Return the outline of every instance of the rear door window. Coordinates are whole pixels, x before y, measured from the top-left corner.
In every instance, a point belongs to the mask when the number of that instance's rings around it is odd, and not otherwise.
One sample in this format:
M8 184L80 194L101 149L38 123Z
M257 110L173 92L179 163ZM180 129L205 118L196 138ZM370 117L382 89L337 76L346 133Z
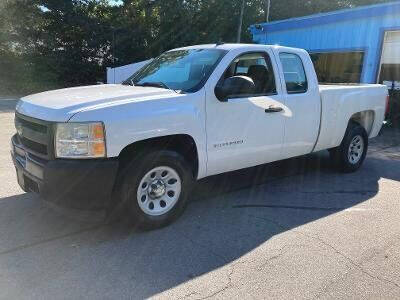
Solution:
M288 93L290 94L303 93L307 92L308 86L307 78L306 76L304 67L301 59L298 55L291 53L280 53L280 58L283 70L286 87Z

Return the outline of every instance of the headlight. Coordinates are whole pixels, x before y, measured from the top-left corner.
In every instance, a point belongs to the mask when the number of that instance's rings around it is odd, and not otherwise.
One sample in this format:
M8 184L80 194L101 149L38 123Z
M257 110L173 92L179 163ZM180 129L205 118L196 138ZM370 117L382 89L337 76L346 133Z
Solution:
M56 125L55 148L56 157L61 158L100 158L106 156L106 152L104 128L103 123L99 122L93 123L60 123Z

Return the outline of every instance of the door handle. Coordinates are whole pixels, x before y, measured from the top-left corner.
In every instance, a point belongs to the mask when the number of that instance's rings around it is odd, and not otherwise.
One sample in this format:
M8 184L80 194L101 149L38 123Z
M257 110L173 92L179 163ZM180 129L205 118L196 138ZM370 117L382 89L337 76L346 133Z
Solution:
M272 113L279 112L283 111L283 108L281 107L275 107L271 106L267 109L265 109L265 113Z

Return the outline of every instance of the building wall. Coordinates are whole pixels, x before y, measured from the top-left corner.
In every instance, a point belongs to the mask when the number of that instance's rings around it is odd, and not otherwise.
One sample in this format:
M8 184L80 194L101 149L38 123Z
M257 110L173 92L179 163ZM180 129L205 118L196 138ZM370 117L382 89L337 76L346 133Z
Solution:
M364 83L375 83L377 78L381 54L382 43L385 29L400 30L400 14L395 15L387 15L376 17L370 17L326 24L318 24L311 26L302 28L269 32L265 28L264 31L252 29L253 37L255 42L263 44L276 44L293 47L303 48L311 52L328 52L358 50L364 50L365 52L361 81Z
M107 68L107 84L116 84L121 83L127 79L137 71L141 68L147 64L152 61L152 59L144 61L135 63L123 66L114 68Z

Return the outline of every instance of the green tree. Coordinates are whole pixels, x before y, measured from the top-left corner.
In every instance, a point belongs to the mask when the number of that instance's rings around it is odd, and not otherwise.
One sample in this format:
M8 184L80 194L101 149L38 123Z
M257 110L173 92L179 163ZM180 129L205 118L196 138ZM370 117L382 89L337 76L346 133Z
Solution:
M110 51L111 47L110 40L111 13L112 9L107 2L94 0L80 1L60 0L56 1L46 0L14 0L6 3L2 8L1 13L4 17L2 26L3 38L2 48L8 53L1 56L0 62L22 66L16 69L24 69L23 73L17 71L13 72L16 78L15 82L19 82L21 92L59 86L70 86L93 83L104 78L104 66L111 58Z
M105 80L105 67L118 66L154 57L169 49L193 44L214 43L218 41L235 42L242 0L123 0L121 6L113 6L106 0L0 0L0 94L9 93L23 94L52 88L91 84ZM390 2L391 0L310 0L303 1L292 0L271 0L270 21L376 3ZM252 24L264 22L266 0L245 0L242 31L242 42L251 42L251 36L247 29Z

